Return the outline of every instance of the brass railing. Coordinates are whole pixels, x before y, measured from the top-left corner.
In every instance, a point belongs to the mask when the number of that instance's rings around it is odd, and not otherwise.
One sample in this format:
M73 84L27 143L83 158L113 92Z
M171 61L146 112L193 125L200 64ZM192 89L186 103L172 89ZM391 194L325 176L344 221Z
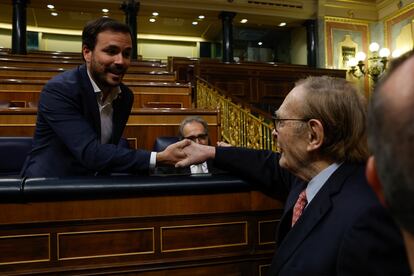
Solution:
M273 126L270 120L260 115L253 115L249 108L242 107L242 106L231 101L231 99L219 93L218 91L203 80L197 79L197 108L214 109L219 110L221 123L221 136L223 140L234 146L246 147L256 149L264 149L276 151L276 143L272 135Z

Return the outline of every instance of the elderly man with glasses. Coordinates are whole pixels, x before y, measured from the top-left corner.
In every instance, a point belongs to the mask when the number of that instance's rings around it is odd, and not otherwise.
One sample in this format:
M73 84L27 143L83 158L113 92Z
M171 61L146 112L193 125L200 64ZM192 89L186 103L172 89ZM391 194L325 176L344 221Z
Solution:
M211 159L216 167L225 169L246 179L285 202L284 212L280 220L276 240L277 248L268 275L281 275L285 276L308 275L409 275L410 271L400 232L391 217L382 206L367 183L365 176L365 163L369 154L367 147L366 128L366 103L357 90L344 79L322 76L300 80L285 99L275 115L275 128L273 132L280 152L275 152L232 147L213 147L192 143L183 150L187 155L186 159L177 163L176 166L185 166Z

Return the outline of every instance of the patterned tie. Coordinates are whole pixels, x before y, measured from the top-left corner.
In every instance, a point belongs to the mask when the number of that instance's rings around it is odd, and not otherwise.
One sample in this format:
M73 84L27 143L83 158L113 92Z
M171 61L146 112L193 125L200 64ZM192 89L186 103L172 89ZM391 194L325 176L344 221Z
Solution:
M306 206L308 202L307 203L306 193L306 189L304 189L299 195L299 196L294 206L292 218L292 228L301 215L305 206Z

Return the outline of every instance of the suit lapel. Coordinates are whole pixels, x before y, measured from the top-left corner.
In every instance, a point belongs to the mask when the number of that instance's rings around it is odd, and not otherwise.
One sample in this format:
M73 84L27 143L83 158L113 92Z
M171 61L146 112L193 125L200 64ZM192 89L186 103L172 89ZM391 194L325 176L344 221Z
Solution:
M317 225L322 222L325 215L332 207L332 202L331 197L340 191L345 181L356 167L348 164L342 164L330 177L306 208L302 215L296 223L296 224L286 235L277 250L277 252L273 260L275 266L275 270L279 271L282 267L289 259L293 254L308 237L311 233L313 228ZM281 221L281 226L286 225L286 223L290 223L291 216L287 215L286 214L291 213L294 203L289 206L288 212L286 212ZM297 198L300 191L294 191Z
M121 92L116 99L112 102L113 110L113 130L111 142L115 144L118 143L119 140L122 135L123 131L128 119L130 112L131 108L128 104L128 99L127 95L128 91L126 87L122 84L120 85L121 91Z
M80 79L80 82L82 86L84 100L83 103L83 111L86 117L90 119L93 126L97 133L98 138L100 141L101 133L100 116L98 104L96 98L96 94L94 91L88 75L87 70L85 64L78 67Z
M112 126L113 131L112 135L111 142L114 143L119 140L122 134L121 132L120 119L122 110L120 107L120 99L122 92L118 95L118 98L114 100L112 104L113 108L113 128Z

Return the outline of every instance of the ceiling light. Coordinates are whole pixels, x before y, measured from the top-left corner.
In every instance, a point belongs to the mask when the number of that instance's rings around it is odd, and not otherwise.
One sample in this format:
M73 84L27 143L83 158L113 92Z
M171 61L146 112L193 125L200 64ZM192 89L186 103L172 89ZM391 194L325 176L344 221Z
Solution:
M160 14L157 12L153 12L152 15L154 16L158 16Z
M103 8L102 11L104 13L108 13L109 11L109 9Z
M244 19L240 20L240 23L244 24L248 22L248 19Z
M263 43L262 42L258 42L258 44L260 47Z
M196 26L194 25L198 25L198 22L197 21L193 21L192 24L192 25Z
M278 25L281 27L286 26L287 23L286 22L282 22Z
M56 12L51 12L51 15L54 16L58 16L58 13Z
M148 20L152 23L156 22L156 19L155 18L151 18Z
M204 19L206 17L204 15L200 15L199 14L198 19Z
M56 8L55 7L54 5L50 4L49 5L48 3L47 8L52 9Z

